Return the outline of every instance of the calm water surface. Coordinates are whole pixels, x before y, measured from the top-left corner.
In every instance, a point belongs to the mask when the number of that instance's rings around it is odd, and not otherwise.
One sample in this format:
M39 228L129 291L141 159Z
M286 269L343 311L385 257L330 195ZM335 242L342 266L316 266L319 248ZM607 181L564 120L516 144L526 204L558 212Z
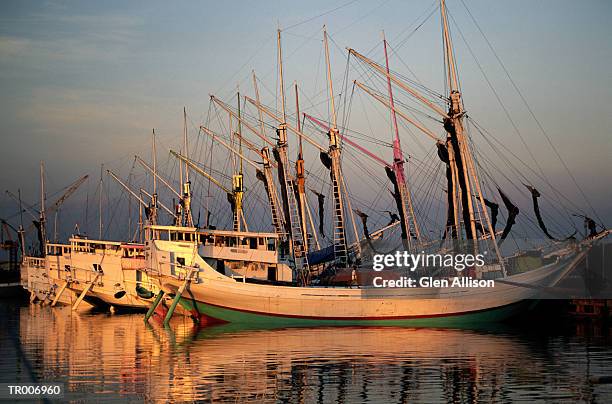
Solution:
M497 402L546 400L550 402L576 401L595 402L612 402L612 385L590 384L589 377L612 374L612 337L609 330L591 326L562 327L563 331L534 332L523 327L480 330L383 328L335 328L260 330L248 330L225 326L196 330L189 319L176 318L170 330L157 325L145 326L142 314L71 313L70 309L32 306L2 301L0 305L0 382L20 382L41 381L66 383L66 399L80 401L87 399L102 401L152 400L167 402L199 401L316 402Z

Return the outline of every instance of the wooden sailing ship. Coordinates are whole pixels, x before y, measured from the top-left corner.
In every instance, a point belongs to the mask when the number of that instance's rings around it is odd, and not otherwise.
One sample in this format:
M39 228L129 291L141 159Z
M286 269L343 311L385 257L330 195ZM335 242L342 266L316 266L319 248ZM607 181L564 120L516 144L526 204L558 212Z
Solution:
M279 90L281 111L277 112L261 103L256 85L256 100L244 95L244 100L256 108L261 126L258 130L241 116L239 95L238 109L234 111L213 95L210 99L230 114L238 123L238 133L242 124L268 144L258 152L262 160L256 168L267 192L273 227L282 246L284 240L293 277L291 285L280 285L271 274L276 270L270 267L266 282L228 276L201 256L201 249L209 239L194 229L147 227L145 248L150 275L158 278L162 292L173 296L173 303L166 317L167 322L178 304L202 322L238 322L267 326L359 325L452 325L501 320L519 312L543 291L552 287L582 260L592 244L608 235L608 230L598 231L589 217L589 232L582 242L568 237L565 244L550 235L538 210L538 190L526 184L533 198L538 225L548 238L554 240L553 247L528 267L513 265L524 256L503 257L500 246L512 228L519 210L500 189L499 193L508 211L505 229L500 232L495 228L499 206L486 200L473 150L475 146L466 134L464 109L445 3L440 2L447 94L442 98L447 108L441 107L390 70L387 49L387 41L383 39L385 67L353 49L348 49L349 54L386 81L388 93L384 96L356 80L355 84L389 109L393 131L393 159L390 163L363 148L364 154L382 164L393 187L392 193L397 213L395 223L401 230L401 244L396 247L411 252L489 253L483 268L469 268L474 278L495 280L495 287L491 289L423 287L400 289L382 289L366 285L355 288L334 283L334 274L371 271L372 255L380 251L367 228L364 215L352 208L342 168L341 149L351 142L338 129L331 73L327 31L323 32L327 75L330 121L328 125L309 115L303 115L327 131L329 144L323 147L300 129L299 103L296 108L297 126L287 123L280 38L278 30ZM421 231L408 184L398 130L398 115L435 141L439 157L446 169L447 218L441 243L433 241ZM333 204L333 238L326 252L313 250L312 235L317 233L311 221L305 195L302 141L309 142L320 154L322 163L328 171ZM447 137L441 138L394 105L393 87L399 87L437 116ZM239 233L242 196L242 155L243 136L239 132L239 149L226 144L227 150L241 157L240 173L233 179L240 196L233 199L235 245L249 244L248 239L256 235ZM288 132L296 134L300 143L294 174L289 171ZM281 197L277 196L271 174L268 146L273 147ZM266 138L262 114L276 122L276 144ZM429 266L420 273L435 273L442 278L454 275ZM354 211L363 219L363 238L359 237L355 222ZM203 131L215 139L222 137L203 126ZM310 261L325 254L326 259L317 260L318 268ZM351 224L354 242L349 242L348 235ZM182 161L196 164L184 156L177 155Z

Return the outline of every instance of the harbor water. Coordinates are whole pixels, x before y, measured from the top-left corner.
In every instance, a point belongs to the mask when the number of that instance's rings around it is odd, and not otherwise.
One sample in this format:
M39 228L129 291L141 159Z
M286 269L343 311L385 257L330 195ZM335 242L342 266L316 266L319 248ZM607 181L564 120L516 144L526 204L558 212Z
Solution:
M228 325L197 329L189 318L175 316L169 328L143 322L143 314L72 312L69 307L42 307L12 300L3 300L0 305L0 383L52 382L65 385L64 400L190 402L194 401L233 402L504 402L563 401L608 402L612 401L612 384L593 383L593 378L612 375L612 334L608 328L589 323L572 323L536 328L520 325L507 325L484 329L334 328L251 330Z

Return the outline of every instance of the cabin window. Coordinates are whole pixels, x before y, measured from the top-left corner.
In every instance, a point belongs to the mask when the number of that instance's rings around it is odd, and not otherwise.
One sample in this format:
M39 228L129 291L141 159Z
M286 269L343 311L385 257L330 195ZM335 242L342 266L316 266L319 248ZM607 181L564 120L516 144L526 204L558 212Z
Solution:
M268 251L276 251L275 240L271 238L272 239L268 239L268 243L267 247Z
M142 271L138 270L136 270L136 281L138 282L142 282Z
M250 240L249 248L252 249L257 249L257 239L256 237L252 237L248 240Z
M258 238L258 244L260 245L264 245L265 243L265 238Z
M95 272L103 273L103 270L101 264L93 264L93 268Z
M185 265L185 258L183 257L177 257L176 260L177 264L179 264L179 265L184 267Z
M177 239L177 233L175 232L170 232L170 241L176 241Z

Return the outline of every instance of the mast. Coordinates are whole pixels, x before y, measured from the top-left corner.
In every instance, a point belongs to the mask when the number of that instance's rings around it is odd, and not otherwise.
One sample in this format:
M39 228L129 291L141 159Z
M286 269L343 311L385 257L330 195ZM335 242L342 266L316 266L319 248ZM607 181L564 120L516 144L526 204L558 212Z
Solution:
M171 184L165 179L160 175L139 156L135 154L135 160L140 163L141 166L150 172L164 185L178 198L181 198L181 196Z
M39 231L40 245L40 256L45 258L46 254L46 219L45 204L46 196L45 192L44 167L44 161L41 160L40 165L40 173L41 201L41 205L39 223L40 227Z
M394 130L393 149L393 163L392 170L395 176L395 181L397 185L397 191L395 197L399 213L402 220L402 237L405 248L412 251L411 231L413 231L418 244L420 241L420 232L415 217L410 193L405 179L404 160L400 142L398 125L392 90L386 38L383 30L383 40L386 68L388 93L391 117Z
M155 131L156 130L152 129L152 153L153 175L153 193L151 199L150 207L149 220L151 224L157 224L157 167L157 163L156 142Z
M100 172L99 189L99 235L97 239L102 240L103 227L102 210L102 203L103 181L103 174L104 164L101 164Z
M444 119L444 125L448 134L447 147L450 153L449 140L452 146L462 202L462 208L467 239L478 240L476 229L472 187L476 190L480 204L479 212L484 215L495 251L504 276L506 272L502 256L496 241L496 237L491 222L484 200L472 155L467 144L467 139L464 133L463 124L464 109L458 82L458 77L452 42L449 30L445 0L440 0L440 8L443 27L444 46L447 78L450 94L450 102L448 118ZM474 253L478 253L478 243L474 241ZM465 223L469 219L469 226ZM467 207L468 214L464 213Z
M281 192L284 211L286 230L289 235L289 249L294 259L296 272L302 284L308 284L308 263L306 251L306 240L303 236L302 224L296 199L293 182L289 176L288 168L289 166L289 161L287 153L288 146L287 139L287 126L285 102L284 82L282 60L281 32L278 28L277 37L279 76L282 116L282 120L277 129L278 140L273 152L275 158L278 164L278 176L281 187Z
M189 166L185 163L184 169L185 181L183 184L183 194L181 198L179 203L182 213L182 225L189 227L193 227L193 222L191 206L191 184L189 178ZM184 152L187 157L189 156L188 141L188 136L187 121L186 110L185 106L183 110L184 124Z
M469 171L469 151L466 144L463 126L463 119L464 111L459 88L455 61L452 43L448 26L447 14L444 0L440 0L440 8L443 30L444 53L446 69L446 77L449 90L449 99L450 103L448 113L448 118L444 118L444 125L447 132L447 148L453 148L454 157L461 196L461 208L465 231L466 239L473 240L477 238L475 219ZM476 244L473 248L477 249Z
M256 99L257 103L259 104L260 102L260 98L255 71L253 69L252 74L253 82ZM262 111L258 108L258 115L260 127L261 134L265 137L265 127L263 119Z
M234 223L241 218L243 223L245 226L245 230L248 231L248 228L245 217L237 211L235 202L236 198L234 191L229 189L224 186L216 179L210 174L203 169L195 162L191 159L183 155L172 150L170 150L171 155L182 161L186 163L197 173L203 176L226 193L229 202L232 208L232 211ZM200 127L203 129L205 127Z
M295 167L296 173L296 182L298 194L298 210L300 218L300 224L302 232L302 236L304 241L304 247L305 251L308 251L308 234L306 218L305 185L305 172L303 154L303 145L302 138L300 135L299 140L299 149ZM296 109L296 126L298 131L301 133L298 85L296 81L294 84ZM316 231L313 227L312 232Z
M334 255L338 265L345 268L348 264L348 251L346 239L343 198L342 195L343 191L342 186L340 159L340 147L336 116L332 82L327 31L325 25L323 28L326 65L331 117L330 129L328 133L329 141L329 147L327 153L333 197L334 197L334 221L333 225L334 243Z
M280 215L280 211L278 205L278 201L270 163L269 149L265 146L261 152L257 151L262 158L263 168L263 172L259 170L258 164L252 160L244 156L240 150L237 150L224 141L211 130L201 125L201 130L210 136L214 140L218 142L231 152L245 161L257 171L257 178L263 182L267 194L271 212L272 224L276 233L282 237L286 237Z
M277 31L277 40L278 58L279 74L280 90L282 113L283 122L286 122L285 97L284 88L283 67L282 62L282 58L281 35L281 31L279 28Z
M240 98L240 94L238 90L237 95L237 111L238 115L237 124L237 134L239 138L239 155L235 156L239 158L239 168L237 173L232 176L232 182L236 208L236 216L234 222L234 231L240 231L240 221L243 214L242 207L244 193L243 184L243 167L242 150L241 121ZM231 120L231 114L230 116L230 122Z

